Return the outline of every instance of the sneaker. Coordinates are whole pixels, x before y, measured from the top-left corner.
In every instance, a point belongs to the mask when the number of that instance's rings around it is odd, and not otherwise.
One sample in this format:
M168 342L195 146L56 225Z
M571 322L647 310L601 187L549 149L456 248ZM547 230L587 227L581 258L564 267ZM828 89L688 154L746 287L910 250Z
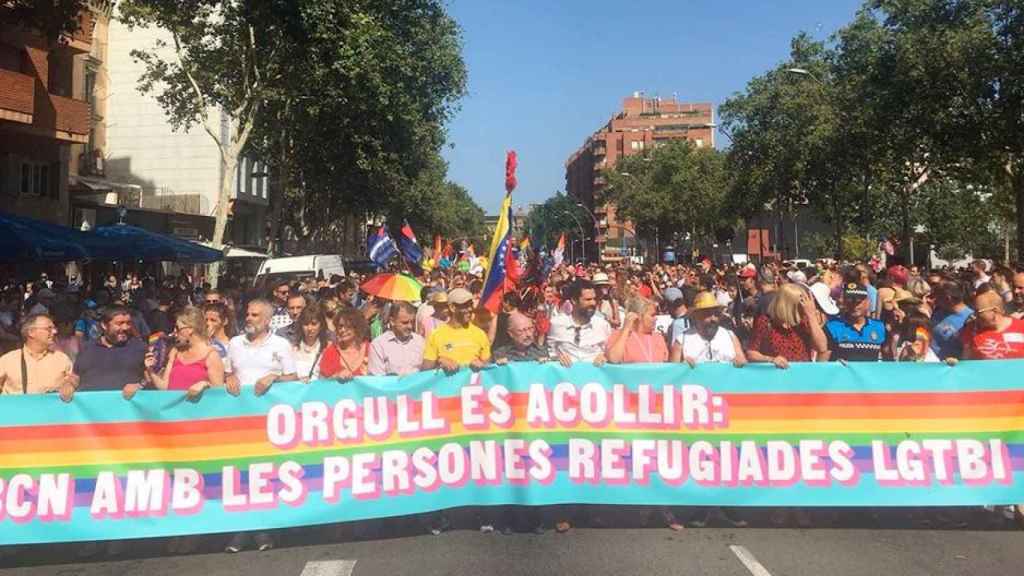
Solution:
M483 533L493 533L495 530L493 525L488 524L484 524L479 527L480 532Z
M274 544L270 534L263 532L256 534L254 539L258 550L262 552L271 550L274 546Z
M225 552L230 553L238 553L244 549L247 538L245 533L234 534L225 548Z
M450 522L447 516L442 513L438 513L433 519L430 528L430 533L436 537L446 531L450 528Z
M667 510L662 510L661 513L664 523L670 530L678 532L684 530L685 528L682 523L679 522L671 511Z
M566 533L571 530L572 526L571 526L570 522L564 520L556 523L555 528L556 532L562 534Z

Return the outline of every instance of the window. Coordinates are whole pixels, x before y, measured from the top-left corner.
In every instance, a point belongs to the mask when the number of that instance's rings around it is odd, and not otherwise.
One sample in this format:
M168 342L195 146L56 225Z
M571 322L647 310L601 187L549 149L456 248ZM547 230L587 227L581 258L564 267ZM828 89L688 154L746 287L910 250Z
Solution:
M20 195L25 196L55 196L56 187L52 185L57 182L51 175L51 166L46 164L22 161L21 164Z

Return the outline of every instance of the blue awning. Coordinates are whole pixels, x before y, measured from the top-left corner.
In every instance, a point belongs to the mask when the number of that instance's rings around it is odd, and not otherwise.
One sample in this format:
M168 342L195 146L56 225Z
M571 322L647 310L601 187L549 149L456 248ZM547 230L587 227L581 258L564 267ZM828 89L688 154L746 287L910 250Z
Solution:
M79 260L115 260L124 251L115 241L68 227L30 218L0 212L0 262L65 262Z
M122 248L124 253L120 260L134 261L167 261L185 263L211 263L225 258L223 252L196 243L124 224L115 224L96 228L94 235L114 241Z

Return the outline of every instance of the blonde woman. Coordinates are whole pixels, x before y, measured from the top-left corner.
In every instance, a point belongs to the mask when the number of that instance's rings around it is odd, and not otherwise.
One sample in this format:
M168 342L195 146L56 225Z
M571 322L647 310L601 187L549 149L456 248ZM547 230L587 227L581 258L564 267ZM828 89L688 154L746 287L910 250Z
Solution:
M607 361L614 363L659 363L668 361L669 353L664 337L655 331L655 319L658 309L654 302L640 297L632 297L626 301L626 313L622 329L613 332L608 340L607 351Z
M209 343L206 320L202 311L198 307L188 306L178 313L175 325L175 344L168 357L166 366L162 372L154 372L155 357L151 352L145 356L146 380L160 390L185 390L189 399L197 399L208 387L219 387L224 385L224 366L219 354Z
M756 319L748 352L748 359L752 362L769 362L781 369L788 368L790 362L798 362L823 361L828 359L828 348L827 339L817 316L814 300L804 289L795 284L785 284L777 290L767 310L767 314Z

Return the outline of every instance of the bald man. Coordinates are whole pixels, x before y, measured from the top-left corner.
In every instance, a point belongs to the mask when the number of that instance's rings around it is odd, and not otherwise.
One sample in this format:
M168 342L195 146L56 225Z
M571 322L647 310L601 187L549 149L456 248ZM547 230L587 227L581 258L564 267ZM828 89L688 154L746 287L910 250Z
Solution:
M964 347L964 358L975 360L1013 359L1024 358L1024 320L1011 317L1005 313L1003 298L993 290L988 290L975 296L975 320L964 328L962 335Z
M1012 308L1011 317L1018 319L1024 318L1024 272L1017 272L1013 277L1013 299L1011 304Z
M537 345L534 321L527 316L519 312L512 312L509 316L507 331L510 342L495 349L493 355L497 364L503 365L509 362L532 361L542 362L548 359L547 350Z

